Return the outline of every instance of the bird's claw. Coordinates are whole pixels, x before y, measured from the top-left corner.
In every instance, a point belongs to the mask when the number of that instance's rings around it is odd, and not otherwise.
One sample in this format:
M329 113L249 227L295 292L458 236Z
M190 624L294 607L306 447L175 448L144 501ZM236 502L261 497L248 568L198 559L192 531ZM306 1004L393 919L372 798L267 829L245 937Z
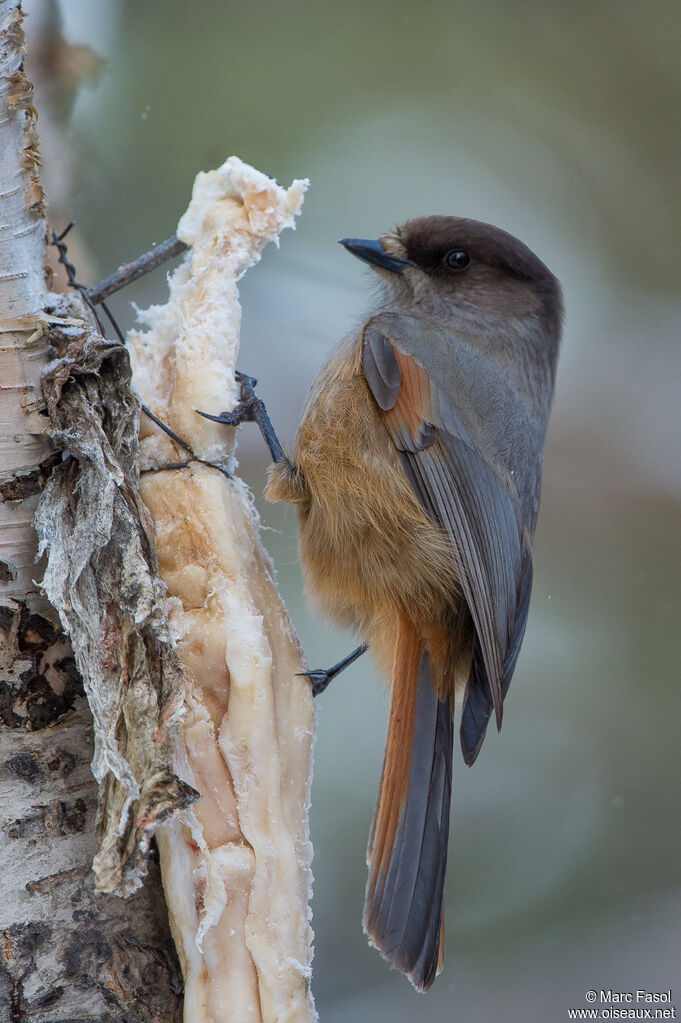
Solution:
M197 409L195 411L203 417L218 423L234 427L249 421L253 422L257 421L255 413L256 407L260 404L260 400L255 393L254 389L257 384L257 379L237 370L235 374L235 381L240 384L240 399L231 411L224 411L215 416Z
M314 669L296 674L302 677L307 677L310 681L313 698L324 692L327 687L337 673L331 670L317 669Z
M235 369L235 382L242 384L241 391L242 391L241 395L242 401L245 397L244 388L246 388L252 393L258 382L257 379Z
M309 678L311 685L313 696L320 695L327 687L332 680L367 651L367 644L362 644L341 660L328 669L314 669L299 673L297 674Z

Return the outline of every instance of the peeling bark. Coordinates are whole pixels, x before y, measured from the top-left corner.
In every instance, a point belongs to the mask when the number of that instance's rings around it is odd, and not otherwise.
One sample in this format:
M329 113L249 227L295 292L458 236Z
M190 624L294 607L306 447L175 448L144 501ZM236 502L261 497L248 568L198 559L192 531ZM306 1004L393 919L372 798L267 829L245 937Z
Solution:
M182 708L183 672L168 631L164 587L158 572L151 520L139 494L137 471L139 403L131 391L129 357L124 345L103 338L90 323L82 299L61 297L50 311L69 326L54 325L50 335L55 358L42 378L51 438L64 455L46 485L36 513L35 528L49 557L42 584L69 634L94 718L95 752L91 770L101 784L98 824L100 846L93 864L98 889L125 895L136 889L144 878L149 841L158 822L197 798L195 791L172 772L167 730Z

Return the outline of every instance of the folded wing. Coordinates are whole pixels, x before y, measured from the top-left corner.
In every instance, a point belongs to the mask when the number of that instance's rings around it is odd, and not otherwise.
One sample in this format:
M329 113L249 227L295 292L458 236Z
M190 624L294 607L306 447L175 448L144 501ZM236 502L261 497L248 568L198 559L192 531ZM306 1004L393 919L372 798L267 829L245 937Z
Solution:
M462 753L468 765L477 757L493 709L500 728L504 700L518 656L526 624L532 577L532 559L518 495L510 477L504 478L503 466L492 466L473 443L462 410L454 407L413 356L400 350L399 341L369 323L364 332L362 365L367 383L382 413L388 432L401 455L408 479L428 515L440 524L450 538L463 593L475 628L474 650L460 726Z

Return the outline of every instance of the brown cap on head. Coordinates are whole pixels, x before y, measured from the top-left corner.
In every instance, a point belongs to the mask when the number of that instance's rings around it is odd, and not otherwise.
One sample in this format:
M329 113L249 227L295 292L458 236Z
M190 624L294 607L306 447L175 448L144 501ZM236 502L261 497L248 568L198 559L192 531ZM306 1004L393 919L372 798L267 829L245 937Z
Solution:
M554 277L543 262L522 242L507 232L492 225L470 219L447 216L435 215L409 220L395 231L405 247L405 256L423 269L432 272L446 272L447 268L444 259L448 252L460 250L468 252L472 259L524 280L537 281Z
M492 225L471 219L440 215L432 215L407 221L393 232L382 237L381 241L386 251L417 267L440 285L461 293L469 289L480 295L480 284L487 283L494 290L501 288L508 295L514 281L529 288L539 298L546 329L553 334L559 334L562 315L562 298L558 281L545 264L521 241L507 232Z

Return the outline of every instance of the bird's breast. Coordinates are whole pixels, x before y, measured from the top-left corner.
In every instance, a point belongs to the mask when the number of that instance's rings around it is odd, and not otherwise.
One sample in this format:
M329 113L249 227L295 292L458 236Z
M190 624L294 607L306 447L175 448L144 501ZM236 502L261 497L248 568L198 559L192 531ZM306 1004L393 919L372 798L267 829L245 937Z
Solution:
M341 343L312 386L297 436L293 466L306 500L298 501L301 557L308 591L326 612L343 623L364 628L393 609L407 607L410 613L425 620L442 617L451 606L458 590L450 542L440 527L429 520L410 486L399 454L387 432L382 417L361 371L361 336ZM267 496L287 498L276 492L276 469Z

